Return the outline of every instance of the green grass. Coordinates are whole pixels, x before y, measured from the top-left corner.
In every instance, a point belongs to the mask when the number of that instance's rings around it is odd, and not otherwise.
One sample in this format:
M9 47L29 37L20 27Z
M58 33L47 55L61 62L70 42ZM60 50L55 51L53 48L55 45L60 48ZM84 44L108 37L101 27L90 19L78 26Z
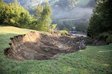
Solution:
M14 37L12 36L19 34L23 34L28 32L31 30L17 28L13 27L0 27L0 74L112 74L112 44L103 46L87 46L86 50L76 52L68 54L62 54L55 60L41 60L43 61L35 60L18 61L10 59L8 59L4 54L4 49L10 46L8 44L10 40L10 37Z

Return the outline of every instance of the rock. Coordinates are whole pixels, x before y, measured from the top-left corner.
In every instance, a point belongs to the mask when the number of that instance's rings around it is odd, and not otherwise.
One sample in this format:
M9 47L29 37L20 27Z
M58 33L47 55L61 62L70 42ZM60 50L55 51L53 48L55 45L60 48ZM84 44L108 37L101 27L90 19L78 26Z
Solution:
M79 44L80 48L81 49L85 49L86 47L85 40L81 40L83 41L80 41L80 46Z

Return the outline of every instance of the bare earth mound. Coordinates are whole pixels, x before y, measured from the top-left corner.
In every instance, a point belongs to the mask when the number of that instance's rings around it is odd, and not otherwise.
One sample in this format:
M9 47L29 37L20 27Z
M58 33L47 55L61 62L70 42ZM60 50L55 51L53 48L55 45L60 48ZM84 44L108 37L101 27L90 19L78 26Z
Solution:
M37 32L31 32L29 33L28 33L24 35L19 35L12 38L11 37L11 42L8 44L10 44L10 48L5 49L5 56L6 54L9 58L19 60L45 60L55 58L57 57L55 56L61 53L70 53L76 51L80 49L84 49L85 47L85 45L83 39L79 38L72 37L68 36L59 36L55 34L55 35L50 34L46 34Z

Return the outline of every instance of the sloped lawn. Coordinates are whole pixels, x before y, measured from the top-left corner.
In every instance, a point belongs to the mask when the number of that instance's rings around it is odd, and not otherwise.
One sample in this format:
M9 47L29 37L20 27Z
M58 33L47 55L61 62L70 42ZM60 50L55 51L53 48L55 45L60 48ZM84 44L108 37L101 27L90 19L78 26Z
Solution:
M0 74L112 74L112 44L103 46L86 46L88 47L84 50L83 50L76 52L68 54L61 54L58 59L52 60L41 60L43 61L35 60L18 61L15 60L9 59L4 55L4 49L8 47L9 47L10 36L11 37L12 37L18 34L23 34L28 32L31 30L26 29L22 29L14 27L0 27Z

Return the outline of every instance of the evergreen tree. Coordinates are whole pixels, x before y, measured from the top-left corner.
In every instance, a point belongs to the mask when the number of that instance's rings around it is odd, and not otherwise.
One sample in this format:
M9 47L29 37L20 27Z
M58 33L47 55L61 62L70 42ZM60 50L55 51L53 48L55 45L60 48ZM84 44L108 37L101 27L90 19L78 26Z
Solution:
M88 31L88 36L93 37L95 37L102 33L107 32L109 33L112 32L112 23L111 25L112 21L112 0L97 0L97 4L95 10L94 8L94 13L90 20Z

